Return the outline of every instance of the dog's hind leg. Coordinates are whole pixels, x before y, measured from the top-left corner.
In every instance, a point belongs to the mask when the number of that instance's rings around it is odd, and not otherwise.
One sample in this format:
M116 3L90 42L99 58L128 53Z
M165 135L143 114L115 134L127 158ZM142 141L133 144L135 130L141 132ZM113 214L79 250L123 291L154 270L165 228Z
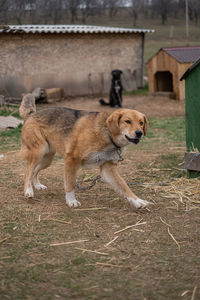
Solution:
M71 157L69 156L71 155L66 155L65 158L65 170L64 185L66 193L65 200L66 198L66 204L70 207L76 207L81 205L81 203L75 199L75 192L76 178L78 170L80 166L80 162L75 159Z
M54 151L50 151L48 143L43 139L44 140L40 140L40 144L37 144L37 147L27 148L29 147L24 146L23 149L23 155L27 161L27 164L25 172L24 181L24 193L26 197L33 197L34 195L32 184L33 184L36 189L42 189L47 188L39 182L38 175L39 171L43 169L48 167L51 163L54 155Z
M34 161L27 161L27 164L24 177L24 193L25 197L29 198L34 196L34 194L32 184L32 178L35 164Z
M43 155L35 166L33 173L33 183L34 187L38 190L44 189L48 188L45 185L41 184L39 180L39 176L38 176L40 171L49 167L53 159L55 152L52 150Z

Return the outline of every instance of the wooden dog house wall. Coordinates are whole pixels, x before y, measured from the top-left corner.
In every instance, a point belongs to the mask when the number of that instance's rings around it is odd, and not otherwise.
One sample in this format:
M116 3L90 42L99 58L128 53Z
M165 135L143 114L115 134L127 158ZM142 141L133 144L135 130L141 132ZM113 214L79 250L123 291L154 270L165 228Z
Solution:
M185 101L186 119L186 143L187 151L185 154L185 166L188 170L188 174L190 178L200 176L200 57L183 75L179 80L185 80L185 89L186 97Z
M149 91L150 94L163 94L171 95L169 96L178 100L185 100L185 82L178 80L182 75L200 56L200 46L192 46L190 47L181 47L165 48L161 48L148 62L148 69Z

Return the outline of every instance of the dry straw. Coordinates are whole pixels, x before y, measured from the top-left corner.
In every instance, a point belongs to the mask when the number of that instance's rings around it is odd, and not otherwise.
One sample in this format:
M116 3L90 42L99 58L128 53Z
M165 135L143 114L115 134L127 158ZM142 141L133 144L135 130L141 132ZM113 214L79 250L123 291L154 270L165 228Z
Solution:
M0 243L2 243L11 238L11 236L7 236L9 237L6 237L0 240Z
M178 247L180 252L180 245L179 244L170 231L168 227L168 233L176 244Z
M159 193L161 198L165 199L170 200L174 207L179 210L180 206L184 205L186 211L194 209L199 209L200 207L200 198L199 194L200 186L200 180L197 178L193 179L181 178L175 181L171 182L166 185L158 186L160 185L149 186L151 185L149 185L144 188L153 190L157 193Z
M112 267L119 268L128 269L131 267L129 266L125 266L112 264L99 262L96 262L95 265L99 266Z
M98 210L102 210L107 209L107 207L103 207L97 208L99 207L93 207L95 208L91 208L77 209L77 208L73 211L77 212L75 211L92 211L95 210L93 211Z
M133 228L133 227L146 224L146 222L143 222L141 223L142 220L139 221L135 224L127 226L124 228L113 233L116 234L117 234L129 229Z
M109 253L104 253L94 250L92 250L81 248L76 247L75 249L80 250L84 252L88 252L97 254L107 256L108 254Z
M78 240L76 241L63 242L61 243L50 244L51 248L53 246L71 245L70 244L80 243L90 241L88 240Z
M111 241L104 245L104 247L108 247L110 245L120 237L118 236L116 236L116 237L111 240Z

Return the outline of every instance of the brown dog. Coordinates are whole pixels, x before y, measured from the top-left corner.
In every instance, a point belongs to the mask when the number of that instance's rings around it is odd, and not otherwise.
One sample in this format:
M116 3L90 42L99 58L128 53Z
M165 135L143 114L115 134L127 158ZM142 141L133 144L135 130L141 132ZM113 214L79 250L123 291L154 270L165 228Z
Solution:
M64 156L65 168L64 184L66 193L66 203L71 207L76 207L80 205L80 202L76 200L74 192L75 188L77 172L81 166L88 165L99 165L102 179L113 187L113 189L122 195L136 208L146 207L148 202L137 197L129 188L126 183L120 176L117 169L117 164L121 159L121 153L126 145L133 144L138 144L142 136L146 134L147 126L147 120L144 114L134 110L126 109L119 109L112 112L88 112L60 107L61 108L49 108L36 112L35 105L35 99L32 94L28 94L23 97L20 109L20 114L25 120L22 130L22 134L21 138L22 144L21 152L22 156L27 162L24 181L24 192L26 197L34 197L32 184L36 189L43 189L47 187L42 185L38 178L39 171L48 167L51 163L56 152Z

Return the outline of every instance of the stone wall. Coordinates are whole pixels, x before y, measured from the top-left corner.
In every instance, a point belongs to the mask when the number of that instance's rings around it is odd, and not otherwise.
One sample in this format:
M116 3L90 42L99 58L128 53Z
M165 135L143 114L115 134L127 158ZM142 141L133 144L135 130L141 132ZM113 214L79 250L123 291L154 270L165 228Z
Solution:
M18 97L24 92L29 92L38 87L46 88L59 87L64 88L65 96L107 94L110 87L110 72L114 69L120 69L124 72L123 81L124 87L128 90L132 90L142 85L143 69L143 34L135 34L0 34L0 91L14 97Z

